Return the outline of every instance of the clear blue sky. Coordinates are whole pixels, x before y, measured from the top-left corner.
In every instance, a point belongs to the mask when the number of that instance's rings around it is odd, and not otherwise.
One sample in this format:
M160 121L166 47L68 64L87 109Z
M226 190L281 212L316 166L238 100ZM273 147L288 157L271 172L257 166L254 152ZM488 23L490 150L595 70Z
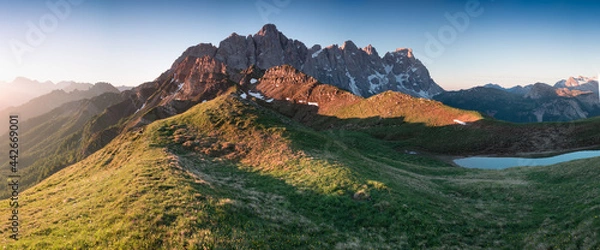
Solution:
M241 1L200 1L34 0L30 1L0 0L0 81L9 81L19 75L39 80L92 82L105 81L118 85L135 85L152 80L169 67L172 63L187 47L203 42L216 44L233 32L245 35L256 33L265 23L274 23L286 36L303 41L307 46L339 44L351 39L361 48L371 43L381 54L402 47L410 47L425 64L436 82L446 89L459 89L492 82L506 86L533 83L539 81L551 83L570 76L596 76L600 71L600 4L595 1L529 1L534 2L489 0L472 1L410 0L383 1L369 0L343 1L257 0ZM458 31L446 17L446 13L456 16L466 12L470 20L467 26L460 18ZM59 8L58 15L47 4L68 3L69 9ZM469 1L479 3L471 12L472 16L467 13ZM31 34L37 27L43 32L42 39ZM428 34L440 43L435 46Z

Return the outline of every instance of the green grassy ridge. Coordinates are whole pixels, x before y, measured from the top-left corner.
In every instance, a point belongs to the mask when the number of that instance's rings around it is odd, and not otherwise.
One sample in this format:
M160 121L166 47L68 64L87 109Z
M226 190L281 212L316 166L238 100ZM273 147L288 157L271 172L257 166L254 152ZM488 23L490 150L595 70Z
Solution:
M568 248L599 248L600 244L594 236L599 231L597 178L600 172L597 159L579 161L543 168L518 168L500 171L471 170L452 167L424 156L401 154L388 144L359 131L332 130L317 132L252 103L229 95L194 107L184 114L153 123L142 132L133 132L122 136L83 161L61 171L24 193L23 221L28 221L22 240L6 246L13 249L65 248L114 249L192 249L213 248L266 249L397 248L458 248L465 249L494 248L509 249L549 247ZM577 213L570 209L573 203L580 204ZM8 203L4 201L0 205L5 210ZM11 243L4 236L2 244Z
M123 137L106 148L79 163L59 172L24 194L27 200L23 201L37 207L54 207L48 204L66 202L78 202L83 203L72 212L67 210L62 213L81 218L79 209L83 207L91 207L98 211L89 212L82 216L91 221L107 220L115 222L118 220L122 221L113 225L102 223L83 228L71 229L78 231L78 237L67 237L67 239L56 239L55 236L69 235L69 231L63 231L55 232L53 228L45 228L43 227L55 223L57 219L52 222L46 221L52 217L52 211L37 219L47 222L31 226L38 231L24 236L25 240L19 241L18 247L29 247L34 249L41 247L70 247L117 248L121 247L127 248L132 246L151 249L161 246L168 248L169 244L175 244L180 247L179 243L167 242L148 242L148 245L141 245L149 238L167 239L167 235L152 231L151 235L145 235L141 233L127 234L122 229L131 226L135 227L139 225L130 223L118 214L125 212L121 208L137 204L123 205L126 200L111 197L106 197L100 193L112 194L117 193L128 196L133 192L134 194L150 192L148 188L165 188L169 190L177 188L187 189L185 180L178 180L183 183L168 185L163 184L172 180L171 174L177 175L169 170L167 176L161 176L159 185L153 176L145 176L143 172L149 171L164 170L164 158L174 158L179 157L162 152L163 147L156 147L161 143L156 134L150 134L150 141L144 143L127 141L134 140L134 136ZM200 213L207 212L214 208L214 213L219 213L217 205L223 203L223 199L211 199L204 204L197 204L208 207ZM218 228L209 232L201 239L208 239L206 244L220 244L225 238L215 238L213 243L210 243L210 232L218 233L222 230L229 232L227 228ZM58 219L59 224L68 228L74 227L77 223L68 222L63 216L63 220ZM93 237L82 237L95 230L117 233L105 235L96 233ZM250 246L258 244L264 236L269 234L263 233L255 236L258 242L247 242ZM300 166L310 166L301 159L290 160L295 167L299 161ZM196 197L198 193L188 193L184 195L180 194L173 196L180 197ZM94 201L99 199L107 203L106 207L101 205L93 206ZM235 171L239 174L252 174L244 171L236 170L236 166L231 166L229 171ZM65 189L71 190L78 186L80 192L64 193ZM227 164L217 162L216 166L220 169L227 168ZM147 180L153 183L149 186L139 187L140 182L145 183ZM142 180L136 183L129 180L138 176L151 178L134 178ZM146 162L154 162L153 170L149 170ZM70 197L87 197L80 200L76 198L64 198L65 195L73 195ZM145 232L144 224L140 224L139 232ZM153 200L150 204L138 204L141 206L148 206L155 205ZM142 189L136 193L127 187ZM124 183L118 187L113 187L112 183ZM199 209L189 208L181 211L194 211ZM45 196L54 196L50 199L38 199ZM183 206L181 202L168 202L161 203L173 203ZM259 218L249 222L253 226ZM285 242L279 240L284 236L279 236L275 242ZM273 224L269 226L278 228L280 224ZM210 190L218 194L223 191L219 190ZM177 216L168 216L172 219L181 218ZM120 237L134 240L118 240ZM306 224L300 216L299 219L302 224ZM114 243L103 243L101 239ZM310 184L311 180L300 180L302 182L306 181ZM235 187L235 193L239 192L239 188ZM336 178L341 175L335 171ZM200 188L203 193L210 192ZM35 195L29 195L29 191L35 193ZM189 230L186 226L180 230ZM199 225L207 223L198 221ZM108 214L113 210L116 214ZM262 185L263 181L256 181ZM52 188L60 185L58 189ZM37 237L41 235L50 237ZM173 150L178 150L177 145ZM219 174L210 172L211 175ZM148 147L143 145L155 145ZM89 185L81 185L85 182ZM139 196L136 200L142 200ZM157 191L152 193L158 195ZM229 242L230 245L236 242ZM238 223L235 221L229 223Z
M403 122L423 124L430 127L441 126L455 124L454 119L458 119L467 122L476 121L484 118L477 112L458 109L447 106L439 102L422 98L418 98L397 92L387 91L363 100L359 102L334 111L333 115L341 119L358 118L362 119L377 116L383 118L402 118Z
M88 248L105 249L138 249L162 240L149 238L166 230L160 223L170 223L169 218L164 218L165 203L180 204L185 194L174 188L178 184L168 171L170 164L167 153L159 148L148 148L145 142L137 141L131 134L122 138L116 143L78 163L58 172L22 194L21 220L24 224L22 240L11 242L5 237L3 244L16 249L84 249Z

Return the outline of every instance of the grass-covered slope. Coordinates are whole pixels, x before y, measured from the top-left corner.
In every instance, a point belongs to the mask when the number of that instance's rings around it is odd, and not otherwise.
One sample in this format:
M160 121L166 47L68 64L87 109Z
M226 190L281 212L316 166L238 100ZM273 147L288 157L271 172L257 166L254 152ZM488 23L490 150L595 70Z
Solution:
M6 229L0 242L9 249L316 249L492 248L509 249L534 248L599 248L600 198L597 181L600 176L600 159L585 160L542 168L522 168L500 171L471 170L456 168L423 156L398 153L391 144L356 131L314 131L260 106L231 94L196 106L183 114L153 123L142 130L122 135L88 158L61 171L21 194L20 217L23 225L21 239L16 242L10 241ZM8 211L8 201L0 201L1 211Z
M84 158L87 154L82 150L85 145L91 121L100 114L108 107L121 101L122 97L116 93L106 93L92 98L67 103L45 114L26 120L20 116L19 127L19 136L20 154L19 160L20 188L24 189L37 183L59 170ZM10 166L9 157L0 158L0 181L6 184L6 178L9 174ZM0 197L4 198L10 196L10 189L0 189ZM1 143L0 152L8 152L10 148L8 143ZM8 133L4 133L3 138L9 138Z
M439 102L422 98L413 97L399 92L387 91L344 107L339 108L326 113L324 115L332 117L347 125L349 120L359 121L376 120L391 120L387 122L379 122L378 125L388 124L396 126L401 125L405 123L418 124L428 127L437 127L457 124L456 120L468 123L475 122L483 119L482 115L474 111L461 110L447 106ZM357 125L360 125L360 121Z

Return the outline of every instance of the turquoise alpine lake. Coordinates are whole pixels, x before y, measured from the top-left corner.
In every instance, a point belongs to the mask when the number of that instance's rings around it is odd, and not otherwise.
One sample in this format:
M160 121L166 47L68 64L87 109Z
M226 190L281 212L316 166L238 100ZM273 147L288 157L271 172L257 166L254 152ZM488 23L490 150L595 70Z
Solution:
M468 168L489 169L502 169L520 166L546 166L569 161L588 158L600 157L600 150L587 150L583 151L578 151L550 157L538 158L501 157L481 157L479 156L463 158L454 160L454 163L462 167Z

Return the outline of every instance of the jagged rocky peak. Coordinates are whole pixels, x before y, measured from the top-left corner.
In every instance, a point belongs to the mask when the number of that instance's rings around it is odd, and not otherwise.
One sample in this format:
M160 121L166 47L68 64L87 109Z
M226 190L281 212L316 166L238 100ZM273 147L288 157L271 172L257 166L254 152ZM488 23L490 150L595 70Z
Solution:
M213 57L208 56L196 57L192 56L188 56L180 63L175 67L173 73L173 77L176 81L181 82L186 82L195 83L199 81L204 81L214 76L214 74L220 74L225 75L227 71L227 66L222 62L217 60Z
M569 77L566 82L566 86L569 87L577 87L584 84L589 83L592 81L593 81L593 79L581 76L577 77Z
M443 91L431 78L428 71L422 63L415 59L410 49L402 49L387 53L382 59L371 44L361 50L354 42L347 40L342 46L332 45L323 48L321 45L314 45L310 49L301 41L289 39L272 24L266 24L255 34L244 37L234 33L222 41L217 48L210 44L201 44L187 49L175 63L174 67L188 56L201 57L210 55L227 66L228 74L235 75L253 65L264 70L277 66L287 64L315 78L320 82L330 84L350 91L355 94L366 97L390 90L402 92L415 96L429 98Z
M583 85L592 83L597 83L597 81L595 78L591 78L582 76L577 76L579 77L570 77L566 79L563 79L557 82L554 86L556 87L560 87L565 88L563 87L570 88L574 88L579 87Z
M277 25L271 24L265 24L261 29L256 35L261 36L266 36L270 34L276 34L280 33L276 26Z
M399 55L404 56L408 58L414 58L413 51L411 48L397 48L394 53Z
M562 79L555 84L554 87L559 95L564 96L578 96L584 94L589 94L594 93L597 95L599 91L598 88L598 81L593 77L586 77L581 76L577 77L570 77L566 79Z
M182 55L177 59L175 61L172 66L172 70L173 69L187 57L189 56L196 57L200 57L207 56L214 57L218 49L218 48L213 45L210 43L201 43L197 45L190 47L184 51Z
M379 57L377 50L370 44L361 50L365 51L368 55L372 56L376 56Z
M218 50L216 52L215 58L218 60L223 62L229 66L236 69L243 69L255 63L256 57L254 53L255 49L254 42L251 37L246 37L238 35L234 33L224 40L220 42Z
M580 85L579 81L573 77L569 77L566 81L565 85L568 87L575 87Z
M348 40L343 43L343 45L339 48L343 50L348 50L354 52L354 51L358 51L358 47L350 40Z

